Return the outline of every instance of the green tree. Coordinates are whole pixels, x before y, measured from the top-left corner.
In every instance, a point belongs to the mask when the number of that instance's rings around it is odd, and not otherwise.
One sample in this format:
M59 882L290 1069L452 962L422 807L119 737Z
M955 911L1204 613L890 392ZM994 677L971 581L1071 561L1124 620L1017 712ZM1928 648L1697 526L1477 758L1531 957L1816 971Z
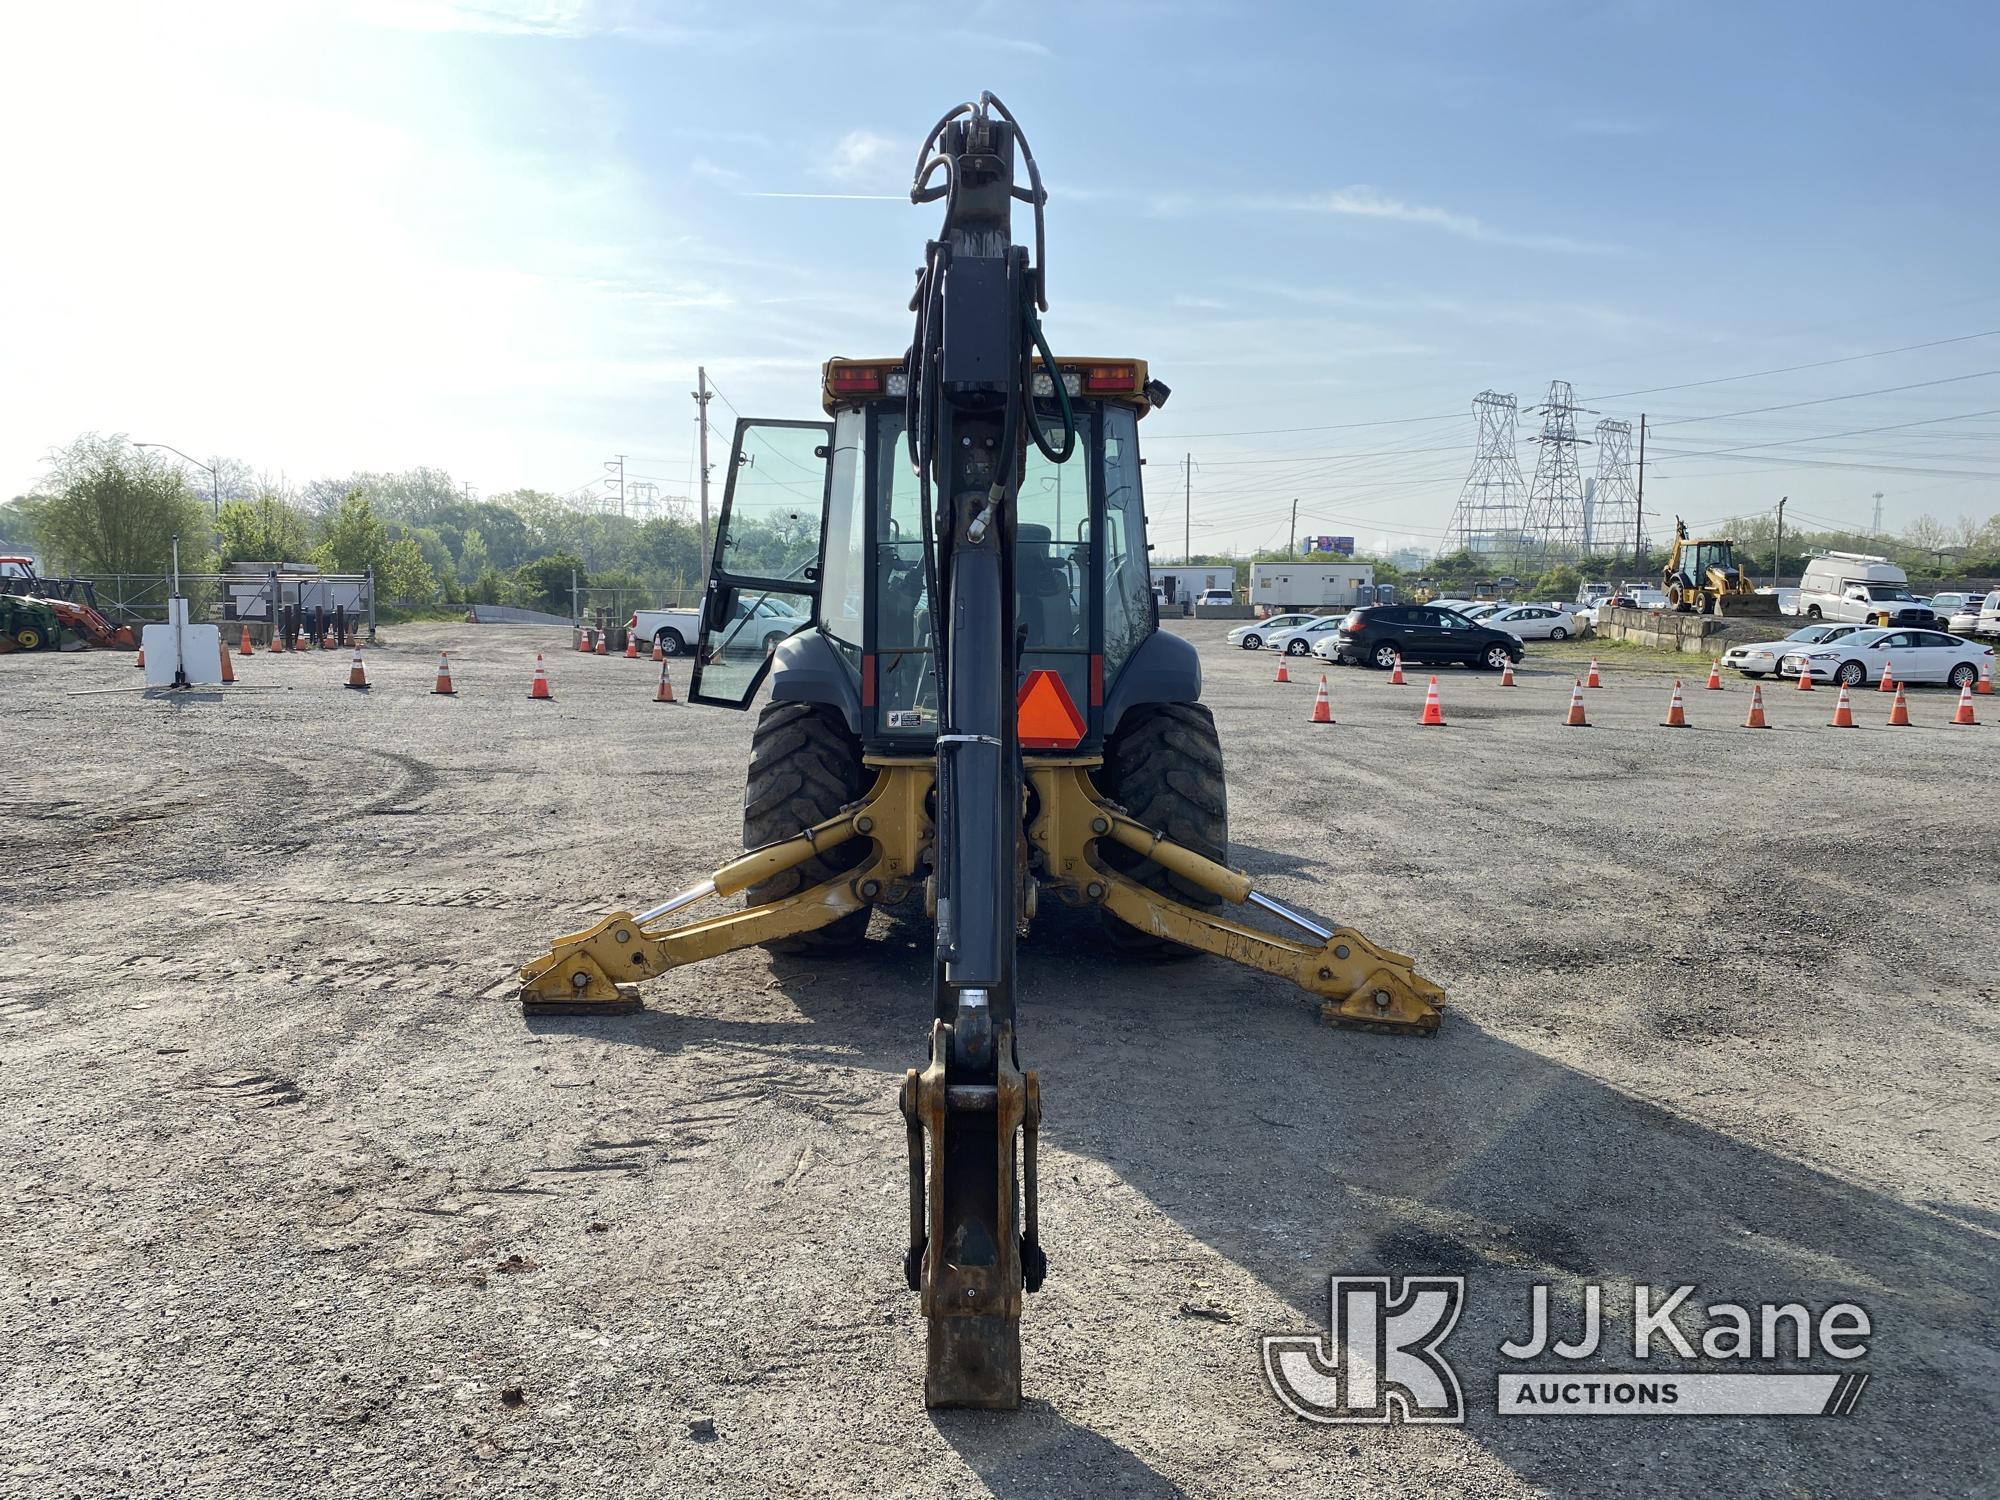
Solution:
M517 595L522 606L567 616L571 610L572 571L578 586L585 586L589 581L581 558L571 554L558 552L523 564L516 570L514 578Z
M467 586L465 594L467 601L476 604L503 604L511 602L515 596L509 581L498 569L488 566Z
M134 449L121 434L107 438L90 432L52 455L52 466L42 494L29 509L33 532L46 556L48 570L95 574L138 574L166 572L172 560L174 537L180 537L180 563L184 572L205 572L211 563L209 511L191 492L179 468L148 451Z
M389 546L388 532L369 499L358 490L349 493L327 519L320 544L315 551L315 560L330 572L359 573L381 562Z
M1525 592L1534 596L1557 600L1568 600L1576 597L1582 581L1577 569L1572 565L1565 563L1548 568L1535 578Z
M457 574L461 579L470 580L478 578L491 567L491 558L482 531L475 526L469 528L463 533L457 560Z
M376 563L378 586L386 598L398 602L431 603L437 590L436 580L415 537L406 535L389 543Z
M308 522L304 513L268 492L252 500L230 500L222 506L216 524L220 534L222 559L225 564L246 561L280 562L301 560L308 554Z

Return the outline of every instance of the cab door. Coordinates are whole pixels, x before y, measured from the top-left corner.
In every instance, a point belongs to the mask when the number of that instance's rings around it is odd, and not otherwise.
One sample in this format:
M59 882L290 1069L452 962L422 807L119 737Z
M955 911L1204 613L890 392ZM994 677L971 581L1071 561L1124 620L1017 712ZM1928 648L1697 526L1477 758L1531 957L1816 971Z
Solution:
M770 669L773 651L781 640L813 625L819 598L825 513L832 477L833 425L824 423L739 418L734 432L688 695L692 702L737 709L748 707Z

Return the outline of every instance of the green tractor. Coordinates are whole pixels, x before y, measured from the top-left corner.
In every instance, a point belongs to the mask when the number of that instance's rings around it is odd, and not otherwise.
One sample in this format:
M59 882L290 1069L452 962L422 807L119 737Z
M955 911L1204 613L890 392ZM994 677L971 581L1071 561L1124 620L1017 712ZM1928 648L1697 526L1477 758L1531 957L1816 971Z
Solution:
M56 648L60 640L60 627L55 610L44 601L31 597L0 595L0 654Z

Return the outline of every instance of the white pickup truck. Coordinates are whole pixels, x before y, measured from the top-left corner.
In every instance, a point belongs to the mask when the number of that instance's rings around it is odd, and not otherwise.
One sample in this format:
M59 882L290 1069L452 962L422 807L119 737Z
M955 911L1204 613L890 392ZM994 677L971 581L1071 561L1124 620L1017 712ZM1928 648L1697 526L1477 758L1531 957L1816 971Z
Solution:
M753 601L739 601L733 620L716 645L726 649L737 645L760 648L765 655L781 640L809 622L786 601L767 597ZM627 626L640 641L654 640L666 657L679 656L690 650L700 631L699 609L663 609L636 611Z

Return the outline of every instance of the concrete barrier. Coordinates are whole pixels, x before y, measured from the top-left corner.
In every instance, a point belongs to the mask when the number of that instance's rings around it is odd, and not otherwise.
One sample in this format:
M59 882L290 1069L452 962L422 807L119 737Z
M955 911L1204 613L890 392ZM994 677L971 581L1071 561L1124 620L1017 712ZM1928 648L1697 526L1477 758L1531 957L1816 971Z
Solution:
M1651 647L1707 657L1718 655L1730 638L1744 639L1755 633L1770 635L1775 621L1748 621L1674 612L1603 606L1597 612L1596 634L1606 638L1629 641Z
M1258 617L1255 608L1246 604L1234 604L1225 606L1196 604L1194 608L1195 618L1203 620L1218 620L1247 621Z

